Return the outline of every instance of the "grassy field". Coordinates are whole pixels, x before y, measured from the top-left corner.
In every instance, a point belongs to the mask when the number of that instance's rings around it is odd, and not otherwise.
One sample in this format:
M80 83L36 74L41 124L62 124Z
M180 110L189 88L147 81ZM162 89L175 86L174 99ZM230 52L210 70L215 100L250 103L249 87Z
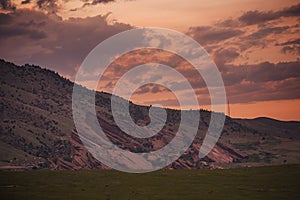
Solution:
M178 199L182 200L187 199L260 199L300 199L300 165L288 165L284 166L280 166L249 168L218 170L195 170L161 171L144 174L132 174L124 173L112 170L68 171L53 171L45 170L12 172L6 171L0 172L0 199L32 199L120 199L141 199L145 200L150 199Z

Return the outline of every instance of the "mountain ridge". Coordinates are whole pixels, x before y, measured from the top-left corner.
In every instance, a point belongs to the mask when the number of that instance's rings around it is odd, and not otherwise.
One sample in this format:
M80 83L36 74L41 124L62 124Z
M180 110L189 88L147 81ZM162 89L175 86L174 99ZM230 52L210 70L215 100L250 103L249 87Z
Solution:
M109 168L96 160L85 148L80 141L73 122L71 106L73 82L61 76L56 72L36 66L26 64L22 66L18 66L0 59L1 71L1 89L0 93L1 101L0 107L2 119L0 126L0 141L1 145L0 166L32 166L41 168L62 169L106 169ZM265 119L237 119L226 117L225 125L220 139L210 154L203 159L199 159L198 151L206 132L210 116L210 111L201 110L201 117L197 136L188 150L176 161L166 168L173 169L194 169L206 167L231 167L235 165L263 164L300 163L299 138L300 122L290 127L292 122L288 122L275 130L269 131L277 123L281 121L270 119L271 123L261 122ZM150 151L160 148L168 143L173 138L178 122L178 110L166 109L170 115L169 120L162 131L148 140L137 140L121 132L114 122L110 108L110 93L96 92L96 109L99 122L104 128L107 135L111 141L122 148L135 152ZM139 123L149 123L148 107L130 103L132 118ZM271 144L277 145L280 150L272 149ZM292 147L286 147L288 143Z

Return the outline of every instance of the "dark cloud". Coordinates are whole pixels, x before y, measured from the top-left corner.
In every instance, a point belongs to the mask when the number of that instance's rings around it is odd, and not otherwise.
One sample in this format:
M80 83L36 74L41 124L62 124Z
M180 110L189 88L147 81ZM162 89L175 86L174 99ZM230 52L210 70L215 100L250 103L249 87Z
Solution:
M300 55L300 39L293 39L295 40L291 40L281 43L277 43L276 46L283 46L281 50L284 54L291 54Z
M100 4L104 4L113 3L117 1L115 0L81 0L84 4L80 7L70 9L69 11L77 11L87 6L94 6ZM127 1L134 1L132 0L124 0Z
M218 43L218 42L226 40L230 38L238 36L244 33L242 30L235 29L229 28L224 28L209 26L201 26L197 27L190 27L187 33L189 35L199 42L202 45L204 45L212 43Z
M283 21L277 20L286 17L299 17L300 13L300 4L276 11L249 11L237 18L229 18L218 22L211 26L191 27L187 33L196 40L209 51L221 72L226 88L227 94L233 103L244 103L258 101L280 100L289 99L300 99L300 61L295 56L295 61L274 63L268 62L264 62L256 64L251 64L235 65L234 60L242 56L247 59L248 53L268 47L282 46L282 53L300 55L300 39L291 39L281 43L277 43L279 39L294 37L299 31L299 25L283 25ZM194 83L198 78L190 71L185 74L191 82ZM205 83L199 80L197 84L193 84L199 91L203 91ZM210 98L207 94L203 94L204 102Z
M287 79L282 81L278 81L269 83L263 83L247 82L240 84L232 86L226 88L227 93L232 103L245 103L261 101L281 100L285 100L300 99L299 87L300 83L300 78L296 78L294 79Z
M153 94L169 91L169 90L162 86L157 84L148 84L146 85L145 85L141 87L138 88L135 92L135 94L142 94L153 93Z
M55 0L54 1L50 0L39 0L35 3L37 4L39 8L41 8L46 4L50 5L52 3L50 2L55 2Z
M280 11L279 12L281 16L288 17L296 16L299 17L300 15L300 3L296 5L294 5L292 6L284 9Z
M277 42L280 37L284 38L294 34L299 34L299 25L284 25L278 21L271 21L284 17L299 17L300 21L300 4L298 4L293 6L276 11L249 11L236 18L230 18L216 22L211 26L190 27L187 33L205 47L208 52L214 54L215 61L222 65L228 62L232 62L229 60L224 60L224 54L219 53L219 49L222 49L225 44L227 49L232 48L238 49L234 52L244 56L247 60L247 53L251 52L252 48L261 49L271 46L279 46ZM298 44L281 44L279 45L284 46L281 53L298 54L299 47ZM252 27L248 27L248 25L256 25ZM297 40L292 42L298 42Z
M156 85L152 87L151 90L152 93L157 93L165 91L166 90L162 87L158 85Z
M239 27L240 25L240 24L236 19L230 18L229 19L221 20L222 21L217 21L215 24L215 26L220 27Z
M11 17L11 16L6 14L0 13L0 25L9 24L10 23L12 18Z
M114 0L82 0L84 3L82 7L91 6L97 5L100 4L106 4L111 3L116 1ZM72 10L75 11L79 8L75 9Z
M247 36L247 39L251 40L255 40L264 38L269 35L274 34L280 34L288 30L289 27L287 26L283 26L281 27L274 27L262 28L255 32Z
M150 88L149 85L145 85L143 86L138 88L135 92L137 94L142 94L149 93L150 92Z
M280 62L276 64L267 62L261 63L255 66L248 66L248 70L247 74L246 79L247 80L255 82L279 81L292 78L299 78L300 76L300 72L299 67L300 63L299 61L296 61L292 62Z
M233 61L240 56L240 54L236 48L227 48L229 49L220 48L215 51L213 55L214 60L217 66L222 66L227 63L229 63Z
M40 39L45 38L46 36L45 32L37 30L38 29L29 29L21 27L7 27L9 28L1 29L0 32L0 40L4 38L6 39L10 37L14 37L18 36L27 37L31 39L37 40Z
M227 44L228 46L232 45L238 48L239 49L241 54L244 52L250 51L251 53L251 49L256 48L256 50L261 49L268 47L276 46L277 42L280 37L285 37L292 32L290 27L288 26L274 26L276 27L270 26L272 27L259 27L258 30L252 31L252 33L247 35L248 34L244 34L238 37L235 41L231 41Z
M9 0L0 0L0 8L4 10L15 10L16 8L16 6Z
M244 103L256 101L281 100L290 99L297 99L300 95L298 91L300 90L300 84L296 85L300 80L300 69L299 71L300 61L272 63L268 62L264 62L256 64L245 65L223 64L225 63L230 62L237 58L239 53L234 49L231 48L227 49L220 49L214 53L224 61L219 61L224 65L219 65L219 69L223 78L226 89L232 103ZM201 104L209 104L209 94L207 90L206 85L200 74L198 76L195 69L187 67L181 68L175 68L188 79L190 83L201 100ZM140 88L136 91L137 94L141 94L162 92L166 92L166 88L151 85L147 85ZM180 88L182 91L188 88Z
M300 15L300 4L298 4L293 6L277 11L260 11L256 10L254 11L249 11L245 13L237 19L243 24L246 25L250 25L264 23L269 21L278 19L282 17L299 17Z
M4 22L5 23L0 23L0 41L6 40L10 38L21 37L25 39L27 38L37 40L37 39L41 39L46 37L46 33L42 30L40 29L43 24L46 22L41 19L39 20L33 19L29 19L28 17L28 20L20 18L23 15L17 11L13 13L4 14L0 14L0 22ZM40 13L40 14L35 16L40 17L44 15Z
M112 2L115 2L115 0L91 0L93 1L88 0L84 0L82 1L86 3L83 5L91 5L104 4Z
M56 2L59 0L38 0L36 3L36 4L38 7L38 8L46 11L50 13L55 13L59 10L59 6L57 5L60 5Z
M300 84L296 85L300 80L300 69L299 71L300 61L293 62L286 62L274 63L266 62L250 65L227 65L219 67L224 82L227 93L230 97L232 103L243 103L257 101L275 100L296 99L300 97ZM204 96L202 101L207 102L209 98L209 94L205 90L206 86L204 82L198 80L202 78L191 73L187 77L193 87L197 89L197 95ZM195 82L197 79L198 83Z
M280 10L274 11L259 11L257 10L247 11L237 18L230 18L218 21L214 25L215 27L224 28L228 28L246 30L244 29L251 25L255 26L259 29L256 33L251 34L249 39L260 37L261 38L270 34L279 34L285 31L286 32L293 28L299 28L299 25L291 26L277 27L280 22L278 19L285 17L296 17L300 22L300 3Z
M228 65L222 67L221 69L223 78L226 85L239 84L243 81L253 82L258 83L277 81L281 81L286 79L295 78L300 78L300 71L299 69L300 61L295 61L293 62L280 62L276 64L268 62L265 62L254 65L244 65L240 66Z
M207 49L207 51L211 53L214 52L223 58L218 59L219 61L224 58L219 49L222 46L224 46L224 42L226 42L226 46L236 46L233 48L239 49L234 51L239 54L244 51L248 50L249 48L256 47L264 48L268 45L272 45L277 40L269 36L285 34L290 32L290 27L286 26L268 27L260 28L247 36L247 31L241 28L237 29L233 28L227 28L215 26L202 26L198 27L191 27L187 33L190 36L197 41ZM227 54L230 52L226 52Z
M300 69L299 71L300 61L296 61L294 62L281 62L276 64L274 63L266 62L250 65L227 65L220 67L221 74L223 78L228 97L230 97L231 103L245 103L257 101L297 99L300 98ZM192 84L193 88L198 89L197 94L201 96L202 102L207 103L209 99L209 95L205 89L205 84L204 82L199 85ZM193 83L195 79L200 79L196 76L191 74L186 78Z
M32 1L30 0L25 0L20 3L22 4L28 4Z
M269 12L265 12L259 11L255 10L257 11L249 11L245 13L237 19L241 22L246 25L251 25L255 24L264 23L264 22L272 20L277 19L280 17L279 13L270 11Z
M300 72L299 68L300 64L300 61L293 62L281 62L276 64L274 63L265 62L257 64L249 65L239 65L241 66L229 65L223 66L221 69L222 76L226 87L227 94L230 98L233 103L244 103L258 101L280 100L295 99L300 98Z
M71 18L67 20L63 20L59 17L55 15L48 15L42 12L30 10L23 10L19 9L12 13L2 14L0 16L0 21L7 19L9 19L9 23L0 23L0 46L4 46L7 48L0 48L0 57L14 62L18 64L30 63L35 64L49 68L59 72L64 75L74 75L76 69L91 50L98 44L107 38L122 31L132 28L130 25L121 23L108 24L105 15L85 18Z
M18 23L19 26L24 27L29 27L42 28L46 25L46 21L43 21L37 22L33 20L29 20L31 21L22 22Z
M234 60L245 54L243 52L253 47L263 47L270 44L282 47L282 53L300 54L299 39L289 39L285 37L287 41L280 43L276 42L276 38L291 32L291 28L287 26L281 26L276 23L267 23L263 26L260 24L284 17L293 17L298 16L299 4L279 11L249 11L237 19L228 19L217 23L212 26L205 26L191 27L187 32L210 52L220 70L232 103L243 103L247 102L299 98L300 72L300 61L275 63L267 62L256 64L235 65ZM123 23L107 24L107 15L100 15L95 17L62 19L53 13L59 8L55 1L39 0L35 6L51 14L46 14L42 11L26 10L19 9L7 14L0 13L0 45L6 48L0 48L0 57L18 64L30 63L53 69L64 75L74 76L76 70L88 53L99 43L109 37L122 31L132 28L132 26ZM197 89L197 94L205 97L205 84L201 77L196 75L194 68L183 67L180 72L190 80L192 86ZM164 92L167 89L157 86L149 85L138 89L137 94ZM114 72L121 73L126 69L121 62L113 68ZM170 57L174 66L182 66L182 60ZM11 1L0 1L1 7L7 9ZM87 3L107 3L113 1L83 1ZM107 87L113 86L113 82L109 82L112 78L107 75ZM134 58L126 59L126 63L135 63ZM259 26L253 27L246 26L255 24ZM144 59L137 57L138 62ZM295 26L293 31L299 28ZM251 33L247 32L251 29Z

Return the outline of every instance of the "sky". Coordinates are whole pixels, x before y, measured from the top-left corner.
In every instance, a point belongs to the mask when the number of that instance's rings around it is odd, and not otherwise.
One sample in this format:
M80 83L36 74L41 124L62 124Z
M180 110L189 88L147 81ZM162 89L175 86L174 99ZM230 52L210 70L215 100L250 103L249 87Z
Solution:
M159 27L173 29L189 36L202 45L217 65L224 81L227 96L230 102L230 116L242 118L270 117L282 120L300 120L300 1L284 0L265 1L261 0L231 0L225 1L193 0L187 1L169 0L49 0L0 0L0 57L8 61L21 65L28 63L42 66L58 72L63 76L73 80L79 67L87 55L97 44L118 33L138 27ZM147 58L141 57L141 53L134 53L123 58L112 64L112 70L106 72L112 78L101 84L101 90L110 92L113 88L114 82L121 75L113 74L123 70L132 57L146 60L156 56L157 61L161 61L161 57L168 59L168 63L180 63L179 68L185 69L187 78L192 82L195 78L187 63L180 62L171 55L157 56L158 52L152 52ZM151 104L160 103L166 106L176 108L177 104L175 97L168 89L155 85L148 85L138 89L131 98L134 102L142 104ZM206 85L195 84L198 100L202 103L201 107L210 109ZM138 62L129 62L133 65L141 64Z

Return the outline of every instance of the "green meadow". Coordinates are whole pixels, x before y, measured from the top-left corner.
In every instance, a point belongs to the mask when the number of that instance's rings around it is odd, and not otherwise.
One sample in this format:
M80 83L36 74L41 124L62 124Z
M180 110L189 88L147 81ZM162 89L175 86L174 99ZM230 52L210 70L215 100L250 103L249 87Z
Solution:
M206 169L200 170L163 170L155 172L143 174L132 174L120 172L113 170L93 170L71 171L53 171L47 170L25 171L0 171L0 199L32 199L73 199L102 199L106 200L113 199L120 199L131 200L141 199L145 200L150 199L209 199L249 199L253 200L258 199L300 199L300 165L286 165L282 166L277 166L216 170L210 170Z

